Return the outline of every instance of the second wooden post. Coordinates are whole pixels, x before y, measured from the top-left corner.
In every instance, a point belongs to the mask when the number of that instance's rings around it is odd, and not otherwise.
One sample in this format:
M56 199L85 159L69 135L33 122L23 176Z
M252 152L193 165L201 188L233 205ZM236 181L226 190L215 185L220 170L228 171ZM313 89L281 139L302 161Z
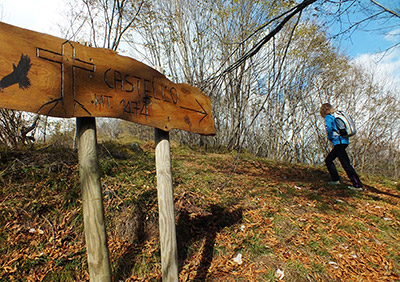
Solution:
M178 281L178 261L176 235L174 208L174 203L171 166L170 150L169 133L156 128L155 130L156 158L156 164L157 186L158 194L159 216L159 224L161 251L162 273L163 282L171 281L172 282Z

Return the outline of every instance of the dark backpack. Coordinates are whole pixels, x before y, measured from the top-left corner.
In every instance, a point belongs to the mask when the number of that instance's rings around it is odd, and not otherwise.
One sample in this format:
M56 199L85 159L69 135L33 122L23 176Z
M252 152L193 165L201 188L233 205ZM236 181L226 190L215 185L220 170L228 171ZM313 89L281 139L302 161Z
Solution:
M350 137L356 134L357 132L355 124L351 116L346 113L342 111L337 111L333 113L334 118L335 116L335 121L338 132L341 136L346 137Z

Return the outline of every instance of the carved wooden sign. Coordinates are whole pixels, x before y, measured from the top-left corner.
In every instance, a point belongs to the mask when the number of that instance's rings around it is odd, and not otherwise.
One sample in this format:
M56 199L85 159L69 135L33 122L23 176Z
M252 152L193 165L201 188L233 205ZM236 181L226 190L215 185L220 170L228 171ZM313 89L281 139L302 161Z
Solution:
M0 107L5 108L27 111L54 117L109 117L118 118L158 128L167 131L174 129L181 129L192 132L207 135L215 135L215 129L212 115L210 99L197 88L186 84L175 84L158 71L132 58L121 56L115 52L107 49L87 47L78 43L12 26L4 23L0 23L0 41L2 45L0 52Z

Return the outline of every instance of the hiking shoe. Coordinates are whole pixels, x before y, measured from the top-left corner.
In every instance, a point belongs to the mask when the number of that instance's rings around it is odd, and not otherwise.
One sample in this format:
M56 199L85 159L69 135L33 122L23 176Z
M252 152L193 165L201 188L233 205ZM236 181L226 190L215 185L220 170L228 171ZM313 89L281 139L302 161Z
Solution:
M339 185L340 183L339 179L338 181L330 181L326 184L331 185Z
M361 191L364 189L360 187L348 186L347 188L352 190Z

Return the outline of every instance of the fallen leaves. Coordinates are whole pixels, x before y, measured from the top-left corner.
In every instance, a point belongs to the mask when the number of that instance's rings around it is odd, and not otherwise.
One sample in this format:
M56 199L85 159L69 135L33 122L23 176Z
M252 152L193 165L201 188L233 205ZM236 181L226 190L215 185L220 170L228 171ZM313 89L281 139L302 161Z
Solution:
M398 192L379 185L379 198L372 188L360 194L340 188L325 187L321 179L325 174L318 169L302 166L279 164L257 160L241 160L237 165L237 171L233 171L235 156L227 154L206 154L180 149L175 153L175 206L179 235L179 281L203 280L216 281L266 281L274 279L281 281L394 281L399 278L400 214ZM3 183L14 185L3 189L14 192L2 196L1 209L1 227L0 279L38 281L69 271L76 281L89 281L79 197L62 199L69 194L61 194L61 186L51 191L52 183L57 183L50 176L40 177L43 170L34 168L34 164L26 165L28 161L23 160L0 168L16 177L17 170L29 168L29 174L35 176L36 180L20 182L3 174ZM114 277L122 281L155 281L161 279L160 249L157 230L150 229L150 221L157 212L154 179L153 159L148 159L142 172L138 164L134 167L113 158L113 164L118 161L118 170L106 176L105 201L109 248ZM115 232L116 220L125 220L139 209L135 229L139 234ZM69 163L60 178L66 179L66 185L72 185L77 168L76 163ZM135 183L136 173L140 173L144 178ZM155 221L151 221L151 228L157 228Z

